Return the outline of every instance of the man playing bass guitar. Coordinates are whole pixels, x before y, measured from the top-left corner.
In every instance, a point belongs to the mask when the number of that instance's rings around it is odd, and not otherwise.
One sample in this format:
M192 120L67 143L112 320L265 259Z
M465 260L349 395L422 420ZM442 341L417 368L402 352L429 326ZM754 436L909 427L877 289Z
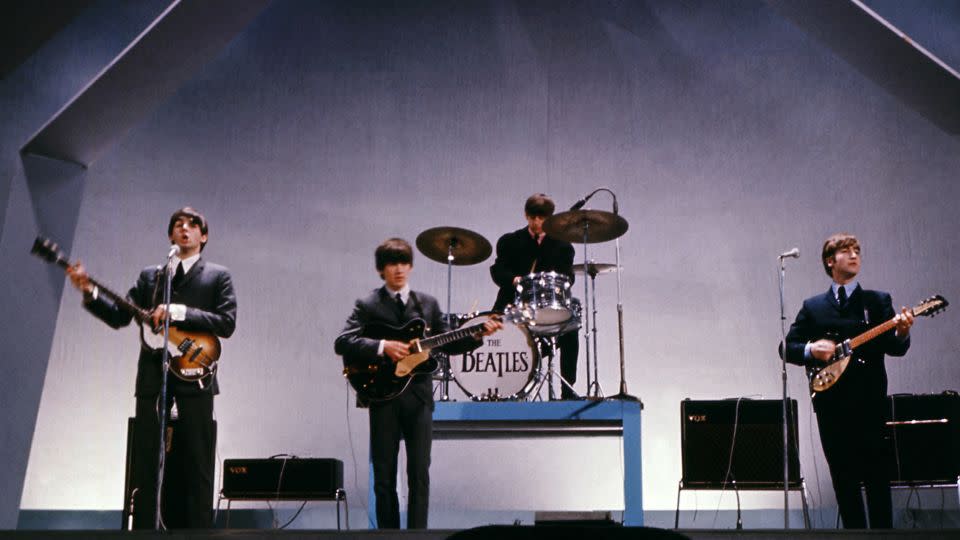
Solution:
M364 403L363 395L358 393L358 402L369 407L370 452L373 470L377 526L381 528L400 528L399 504L396 486L399 445L401 438L405 442L409 490L407 524L410 529L426 528L429 502L429 470L432 440L432 413L434 406L430 372L414 373L407 387L397 396L387 400ZM372 338L366 330L375 326L400 327L419 318L426 324L426 335L443 333L447 327L437 301L433 296L409 289L408 279L413 266L413 252L409 243L399 238L390 238L375 249L375 266L385 285L357 301L343 331L335 340L335 352L356 363L376 363L385 356L395 363L412 354L410 341ZM482 345L480 341L469 338L438 349L451 354L462 353ZM490 320L484 323L483 334L487 335L502 327L501 322Z
M817 417L821 443L829 467L840 514L845 528L866 528L868 515L870 528L892 528L892 509L890 485L886 465L883 433L887 391L887 378L884 362L884 355L903 356L910 346L909 332L915 318L906 307L896 314L889 293L861 288L856 279L861 265L860 246L855 236L848 234L835 234L825 241L822 251L823 268L834 282L826 292L806 299L786 338L786 361L815 369L832 360L838 343L890 320L896 320L894 329L856 350L841 377L830 387L814 395L813 404ZM865 485L868 514L864 511L860 490L861 481Z
M170 243L180 248L168 268L175 269L169 313L162 301L166 269L156 266L144 268L128 294L128 300L137 307L149 310L148 326L161 327L168 317L171 326L182 330L205 332L225 339L234 333L237 304L231 277L227 268L205 261L200 255L208 239L208 225L204 216L188 206L172 213L167 232ZM181 470L165 469L165 479L176 474L185 495L167 501L176 508L164 504L164 524L169 528L212 528L212 512L215 433L212 424L214 395L219 391L214 373L204 379L191 382L175 377L168 377L167 412L176 404L179 423L168 444L179 447ZM156 487L159 446L159 400L162 372L161 359L162 351L149 348L145 338L140 351L136 384L136 409L134 427L132 488L136 489L133 507L133 528L152 529L155 523ZM73 285L83 293L83 305L92 314L114 328L127 327L134 315L93 284L83 265L78 262L65 270Z

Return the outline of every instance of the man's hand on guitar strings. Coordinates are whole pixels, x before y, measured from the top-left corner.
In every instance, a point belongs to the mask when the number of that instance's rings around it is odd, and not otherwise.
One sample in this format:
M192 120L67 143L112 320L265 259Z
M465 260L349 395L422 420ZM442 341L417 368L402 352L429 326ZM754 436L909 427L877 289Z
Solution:
M384 346L383 353L395 363L399 361L410 354L410 347L409 343L392 340L384 340Z
M152 311L151 315L152 326L155 332L159 333L163 326L163 321L168 318L168 314L166 309L166 305L159 305Z
M810 349L810 354L814 358L823 362L827 362L832 359L836 347L835 343L827 339L821 339L812 343Z

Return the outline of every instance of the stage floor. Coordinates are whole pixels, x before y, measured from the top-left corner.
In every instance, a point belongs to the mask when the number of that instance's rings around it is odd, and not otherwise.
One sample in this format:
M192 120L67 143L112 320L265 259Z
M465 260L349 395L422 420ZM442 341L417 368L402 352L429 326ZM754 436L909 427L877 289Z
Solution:
M509 540L556 538L587 538L591 540L618 539L654 540L663 539L719 540L736 539L763 540L809 540L823 538L834 540L881 539L900 540L920 538L937 540L960 539L960 529L929 530L925 529L874 531L814 530L674 530L634 527L583 525L558 525L554 526L499 526L462 530L390 531L368 530L340 531L318 530L279 530L221 529L205 531L182 531L158 533L147 531L128 532L120 531L0 531L0 540L26 540L43 539L84 540L125 538L179 540L226 539L331 540L387 540L391 539L412 540L474 540L478 539Z

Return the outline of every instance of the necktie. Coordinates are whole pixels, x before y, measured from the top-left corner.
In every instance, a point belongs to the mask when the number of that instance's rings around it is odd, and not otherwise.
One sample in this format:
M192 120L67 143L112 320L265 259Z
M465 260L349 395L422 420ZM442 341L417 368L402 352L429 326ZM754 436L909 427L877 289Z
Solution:
M402 298L400 293L395 294L395 300L398 312L398 313L402 316L405 311L405 305Z
M183 266L181 261L178 266L171 283L172 288L176 288L180 285L183 280L184 276L184 271Z
M844 286L840 286L838 289L838 303L840 308L844 308L847 303L848 297Z

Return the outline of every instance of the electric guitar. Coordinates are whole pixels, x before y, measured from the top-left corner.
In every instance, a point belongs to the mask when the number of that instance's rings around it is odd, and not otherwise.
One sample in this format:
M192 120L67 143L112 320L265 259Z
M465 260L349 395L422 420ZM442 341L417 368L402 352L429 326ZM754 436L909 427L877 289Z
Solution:
M411 353L395 363L388 357L384 355L370 361L357 359L349 355L343 355L343 374L362 400L368 402L379 402L394 399L403 393L409 387L414 375L435 372L439 366L437 359L430 354L433 349L469 338L476 338L485 330L482 324L468 326L429 337L423 338L427 324L421 319L416 318L399 327L375 323L369 324L356 331L363 337L379 340L395 340L409 343ZM508 305L505 315L497 317L521 324L529 319L529 314Z
M812 394L825 391L834 385L846 370L854 350L896 327L898 317L894 317L889 320L864 332L856 337L844 340L836 344L832 357L826 362L807 368L807 373L810 380L810 389ZM915 317L926 316L932 316L944 310L949 304L942 296L936 295L928 298L910 310Z
M205 386L205 380L216 372L221 350L220 340L211 333L199 331L189 331L170 326L168 348L170 360L169 371L178 378L188 382L198 382L201 386ZM164 341L162 329L155 329L152 325L151 311L140 307L128 299L116 293L90 277L89 282L98 288L98 294L107 297L122 309L130 313L140 326L140 337L143 345L152 350L162 350ZM65 269L72 265L54 242L42 236L38 236L33 245L31 253L46 261L57 265Z

